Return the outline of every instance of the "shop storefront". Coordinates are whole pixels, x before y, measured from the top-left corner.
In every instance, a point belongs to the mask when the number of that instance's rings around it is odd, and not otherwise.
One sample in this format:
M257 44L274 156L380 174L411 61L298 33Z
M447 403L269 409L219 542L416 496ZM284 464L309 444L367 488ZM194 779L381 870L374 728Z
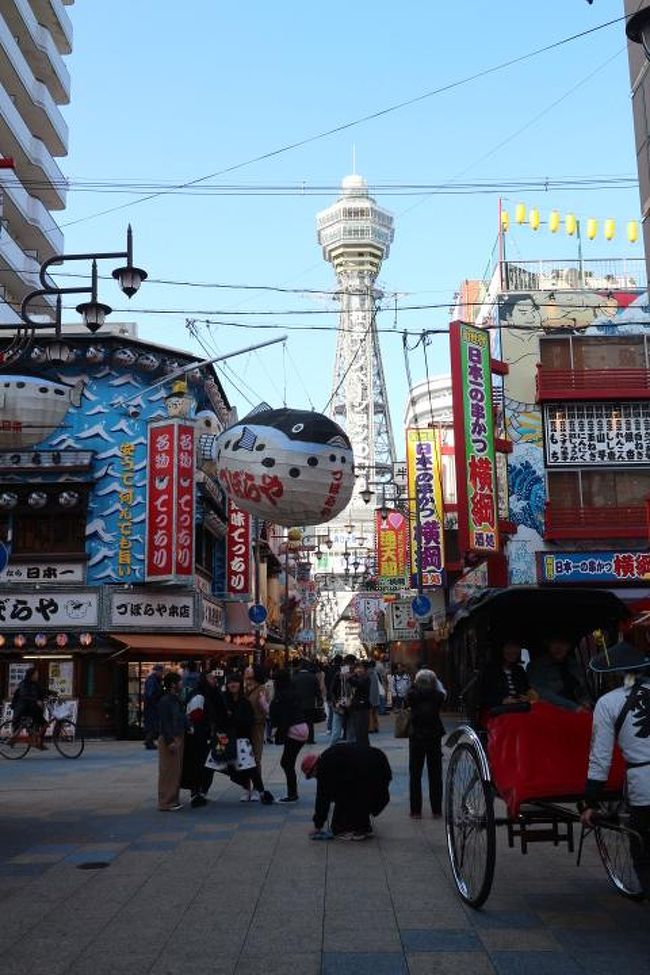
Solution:
M199 670L221 666L240 649L225 641L223 604L197 591L110 587L90 589L14 590L0 597L0 691L5 713L16 687L29 666L37 666L42 686L74 702L80 725L87 734L100 736L141 737L144 680L155 663L162 663L165 669L176 669L192 660Z

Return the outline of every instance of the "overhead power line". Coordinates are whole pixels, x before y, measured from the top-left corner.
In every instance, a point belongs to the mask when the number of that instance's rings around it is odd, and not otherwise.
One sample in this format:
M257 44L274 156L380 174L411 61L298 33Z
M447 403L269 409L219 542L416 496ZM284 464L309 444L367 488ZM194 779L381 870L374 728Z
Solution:
M177 190L171 181L150 181L144 182L85 180L72 179L56 185L44 180L26 180L12 179L1 182L4 189L23 188L35 193L55 185L72 193L115 194L140 194L144 191L171 193L178 196L293 197L330 197L340 193L340 183L312 184L298 180L274 184L266 183L204 184ZM493 178L464 182L447 180L440 182L416 182L402 181L368 184L369 194L385 197L419 195L483 195L538 191L570 191L577 192L634 188L638 182L635 175L606 176L565 177Z
M627 19L623 16L600 24L581 32L563 38L522 55L507 60L457 80L438 87L355 119L340 124L322 132L292 142L202 176L178 184L168 189L146 194L134 200L69 221L61 226L71 226L137 205L203 183L214 178L278 156L376 119L381 118L405 108L464 86L518 64L522 63L605 29Z

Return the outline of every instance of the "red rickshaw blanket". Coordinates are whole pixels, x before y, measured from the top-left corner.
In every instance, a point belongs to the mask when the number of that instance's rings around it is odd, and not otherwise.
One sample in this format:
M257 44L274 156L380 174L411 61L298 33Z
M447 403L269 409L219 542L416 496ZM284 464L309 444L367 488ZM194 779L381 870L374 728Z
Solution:
M569 711L544 702L535 702L528 712L505 714L488 718L486 724L488 732L488 757L495 788L507 805L510 816L518 815L520 805L528 800L568 797L580 797L584 792L587 774L592 722L592 713ZM625 769L623 758L616 746L608 783L608 791L622 792Z

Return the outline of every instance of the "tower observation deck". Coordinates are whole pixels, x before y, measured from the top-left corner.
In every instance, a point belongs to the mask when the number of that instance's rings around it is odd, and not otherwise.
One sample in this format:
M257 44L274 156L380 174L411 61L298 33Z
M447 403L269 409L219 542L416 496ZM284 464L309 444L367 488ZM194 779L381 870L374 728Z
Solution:
M344 516L351 521L367 522L373 515L373 506L364 504L359 495L367 483L389 479L393 469L395 450L384 375L376 325L376 309L381 293L375 286L384 259L388 257L394 234L392 214L380 207L369 194L366 182L361 176L351 175L343 178L341 198L317 215L318 237L324 259L332 264L338 280L340 310L330 414L346 431L352 443L358 476L351 504Z

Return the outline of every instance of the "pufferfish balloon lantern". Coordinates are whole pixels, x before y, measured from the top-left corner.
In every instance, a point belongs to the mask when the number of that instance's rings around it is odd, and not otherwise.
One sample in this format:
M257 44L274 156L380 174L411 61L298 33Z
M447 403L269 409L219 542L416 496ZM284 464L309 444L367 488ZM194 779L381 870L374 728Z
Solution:
M215 443L217 477L225 491L239 507L262 519L284 526L321 524L333 518L343 510L351 499L354 480L354 456L349 438L335 422L320 413L283 408L273 410L264 404L221 433Z

